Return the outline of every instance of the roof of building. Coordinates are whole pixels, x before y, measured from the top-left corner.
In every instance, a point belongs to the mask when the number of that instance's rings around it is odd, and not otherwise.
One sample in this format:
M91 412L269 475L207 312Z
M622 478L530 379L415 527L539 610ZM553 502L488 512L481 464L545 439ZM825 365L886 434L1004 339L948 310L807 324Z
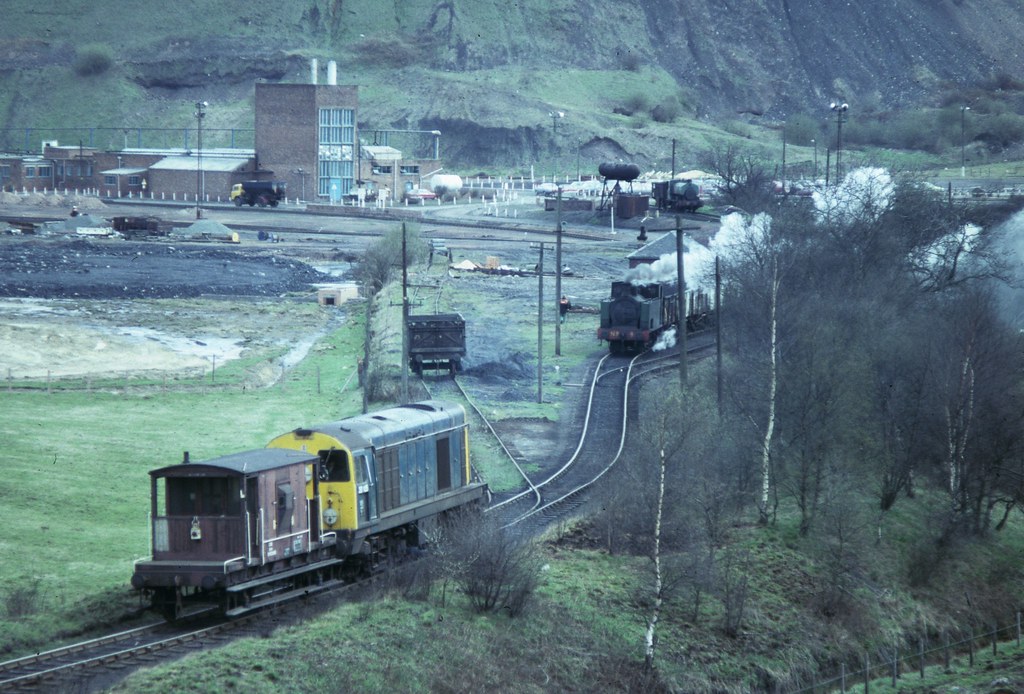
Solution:
M191 156L194 151L190 148L135 148L127 147L118 152L122 154L168 156ZM207 148L203 147L202 152L203 158L210 157L255 157L255 150L250 148Z
M363 157L379 161L398 161L402 159L402 155L401 151L391 146L373 145L363 145L361 148Z
M225 172L235 172L251 163L248 157L210 157L204 152L201 162L202 171ZM199 158L194 156L168 156L156 162L149 167L150 170L185 171L196 171L199 165Z
M101 171L100 173L104 175L134 175L144 173L148 170L145 168L117 168Z
M675 231L673 230L664 234L658 238L652 240L640 248L627 255L627 259L636 259L659 258L663 255L668 254L674 254L676 251L676 244ZM683 237L684 253L692 240L684 233Z

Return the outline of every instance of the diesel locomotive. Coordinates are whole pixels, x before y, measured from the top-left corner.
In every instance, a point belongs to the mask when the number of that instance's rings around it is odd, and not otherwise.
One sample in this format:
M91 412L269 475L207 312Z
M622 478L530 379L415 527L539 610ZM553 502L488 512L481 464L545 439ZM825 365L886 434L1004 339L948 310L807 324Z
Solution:
M428 530L455 512L483 507L487 500L488 487L474 476L470 462L468 431L464 409L459 404L430 399L288 432L273 439L267 447L195 463L186 454L182 463L151 471L152 557L135 563L131 585L151 598L152 607L173 621L191 604L213 604L228 617L354 578L389 560L399 560L426 544Z
M600 322L597 332L597 339L607 341L611 352L615 354L642 351L650 348L668 330L679 325L678 288L676 282L659 282L637 283L626 281L613 281L610 296L600 302ZM688 333L706 327L710 319L710 301L706 294L698 290L687 290L684 297L685 325Z

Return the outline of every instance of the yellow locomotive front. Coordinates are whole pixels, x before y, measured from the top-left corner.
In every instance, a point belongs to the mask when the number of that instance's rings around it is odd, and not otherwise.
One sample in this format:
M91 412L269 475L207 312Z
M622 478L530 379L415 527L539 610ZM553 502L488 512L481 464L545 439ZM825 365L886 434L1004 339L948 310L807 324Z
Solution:
M355 457L352 451L334 436L321 431L306 429L297 429L275 438L268 444L268 448L283 448L297 450L319 455L321 460L319 471L319 489L324 530L338 532L358 530L360 517L368 520L368 484L364 481L360 484L359 479L365 477L365 453ZM313 470L311 465L307 470L307 499L314 495ZM360 461L364 464L358 471L353 469L353 461ZM361 486L366 488L357 498L357 490Z
M423 545L422 526L439 522L453 509L484 504L487 494L486 484L472 480L465 410L458 404L432 400L408 404L282 434L271 441L267 447L295 449L319 458L319 466L309 466L306 497L319 496L311 507L320 509L324 532L335 532L338 555L361 555L373 562ZM320 478L313 481L314 468L319 469Z

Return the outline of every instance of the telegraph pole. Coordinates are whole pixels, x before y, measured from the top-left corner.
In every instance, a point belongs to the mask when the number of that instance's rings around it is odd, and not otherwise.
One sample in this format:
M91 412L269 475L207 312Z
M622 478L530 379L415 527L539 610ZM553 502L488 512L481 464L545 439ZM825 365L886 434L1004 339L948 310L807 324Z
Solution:
M543 340L543 279L544 257L544 245L543 241L540 245L540 251L539 262L537 267L538 277L538 322L537 331L538 337L537 360L538 364L537 371L537 402L542 404L542 384Z
M402 228L402 346L403 344L401 369L402 377L402 393L403 403L409 403L409 379L408 374L409 352L408 318L409 311L406 231L406 225L403 221Z
M677 214L676 224L677 286L677 328L680 359L680 370L679 374L681 391L685 389L687 383L686 324L686 314L685 285L682 232L681 218Z
M560 185L557 190L556 244L556 285L555 290L556 310L555 333L555 352L556 356L561 356L560 345L561 310L560 303L562 295L561 281L562 255L562 188Z
M721 300L721 285L720 258L716 255L715 262L715 296L713 309L715 314L716 344L717 386L718 413L720 418L722 414L722 392L723 388L722 375L722 351L721 328L722 321Z

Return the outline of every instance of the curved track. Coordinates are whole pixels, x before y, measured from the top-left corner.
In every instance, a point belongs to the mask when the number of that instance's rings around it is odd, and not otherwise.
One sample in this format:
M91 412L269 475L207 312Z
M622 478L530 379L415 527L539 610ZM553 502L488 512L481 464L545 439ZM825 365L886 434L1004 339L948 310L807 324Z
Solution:
M583 423L579 441L575 450L557 470L542 481L529 482L529 489L492 505L487 512L495 515L502 526L526 535L537 534L559 520L563 520L583 504L587 491L608 473L622 458L630 416L630 388L636 381L679 364L680 355L676 349L662 352L647 352L631 358L609 355L602 357L595 368L587 401L582 415ZM702 340L688 343L686 358L690 359L707 351L714 343Z

